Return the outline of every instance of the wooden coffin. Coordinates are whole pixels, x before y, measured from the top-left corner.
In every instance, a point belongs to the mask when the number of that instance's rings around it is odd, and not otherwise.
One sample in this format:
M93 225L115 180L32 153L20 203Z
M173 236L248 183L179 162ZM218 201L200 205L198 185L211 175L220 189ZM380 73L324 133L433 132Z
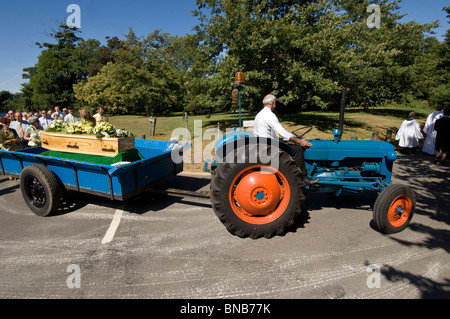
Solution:
M120 152L126 151L135 148L135 141L134 137L130 137L116 138L114 137L98 139L95 135L88 135L66 134L42 131L40 134L41 138L42 147L54 151L103 156L115 157Z

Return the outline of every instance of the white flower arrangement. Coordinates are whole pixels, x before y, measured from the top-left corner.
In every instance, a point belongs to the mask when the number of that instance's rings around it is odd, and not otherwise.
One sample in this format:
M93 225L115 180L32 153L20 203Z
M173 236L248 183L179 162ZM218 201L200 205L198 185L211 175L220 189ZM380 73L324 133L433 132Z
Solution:
M134 135L130 132L123 129L116 129L115 134L116 137L133 137Z
M65 132L67 124L62 120L55 120L51 122L50 122L45 130L45 131L52 132Z
M64 131L68 134L93 134L93 128L92 124L86 121L82 120L74 123L71 123L66 126L66 131Z
M61 120L56 120L51 122L48 126L45 131L50 132L59 132L69 134L85 134L96 135L96 137L100 139L106 137L133 137L132 133L126 130L122 129L117 129L111 124L107 122L101 122L94 126L90 122L83 120L73 123L68 124Z
M113 125L107 122L99 122L93 129L93 134L95 134L98 138L109 137L114 137L116 132L116 130Z

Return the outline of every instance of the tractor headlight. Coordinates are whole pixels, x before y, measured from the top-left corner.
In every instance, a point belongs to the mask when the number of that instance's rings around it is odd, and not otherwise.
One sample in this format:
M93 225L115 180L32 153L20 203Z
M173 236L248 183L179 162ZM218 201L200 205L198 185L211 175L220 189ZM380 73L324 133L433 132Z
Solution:
M395 161L397 159L397 155L395 151L391 151L393 152L386 153L385 156L388 161Z

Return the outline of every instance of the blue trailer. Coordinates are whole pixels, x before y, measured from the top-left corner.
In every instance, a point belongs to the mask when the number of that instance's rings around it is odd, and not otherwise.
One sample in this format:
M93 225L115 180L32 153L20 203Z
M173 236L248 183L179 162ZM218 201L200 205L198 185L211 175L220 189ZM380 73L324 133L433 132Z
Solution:
M0 150L0 166L3 174L15 177L20 177L20 186L23 198L30 209L39 216L48 216L60 207L61 196L64 189L87 193L121 201L126 200L136 195L163 180L179 173L183 170L182 153L184 147L172 142L136 139L135 146L142 159L116 166L92 163L57 157L42 155L46 149L39 147L30 148L14 151Z

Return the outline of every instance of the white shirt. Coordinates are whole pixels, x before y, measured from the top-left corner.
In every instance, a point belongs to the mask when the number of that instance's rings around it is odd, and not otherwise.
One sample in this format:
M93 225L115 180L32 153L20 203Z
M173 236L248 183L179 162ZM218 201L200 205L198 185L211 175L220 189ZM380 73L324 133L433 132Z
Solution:
M54 114L53 112L51 116L53 120L54 119L54 115L57 114L59 114L59 120L64 120L65 114L66 113L60 112L54 112Z
M106 115L103 115L103 116L98 113L97 113L93 116L97 123L99 123L103 121L104 122L108 122L108 117L107 119Z
M290 138L294 136L294 135L283 128L276 115L272 111L269 107L264 107L256 116L254 122L254 135L267 138L277 139L276 133L285 141L289 141Z
M49 123L53 121L53 118L47 117L42 117L42 115L39 119L39 122L43 129L46 129Z
M16 130L17 133L23 142L24 139L23 136L27 127L30 125L27 121L23 121L23 119L21 122L15 121L11 122L9 127L12 129ZM19 132L19 126L22 126L23 132L23 133L22 137L20 137Z
M64 118L64 122L70 124L70 123L74 123L80 121L80 117L77 115L73 115L71 113L67 114Z

